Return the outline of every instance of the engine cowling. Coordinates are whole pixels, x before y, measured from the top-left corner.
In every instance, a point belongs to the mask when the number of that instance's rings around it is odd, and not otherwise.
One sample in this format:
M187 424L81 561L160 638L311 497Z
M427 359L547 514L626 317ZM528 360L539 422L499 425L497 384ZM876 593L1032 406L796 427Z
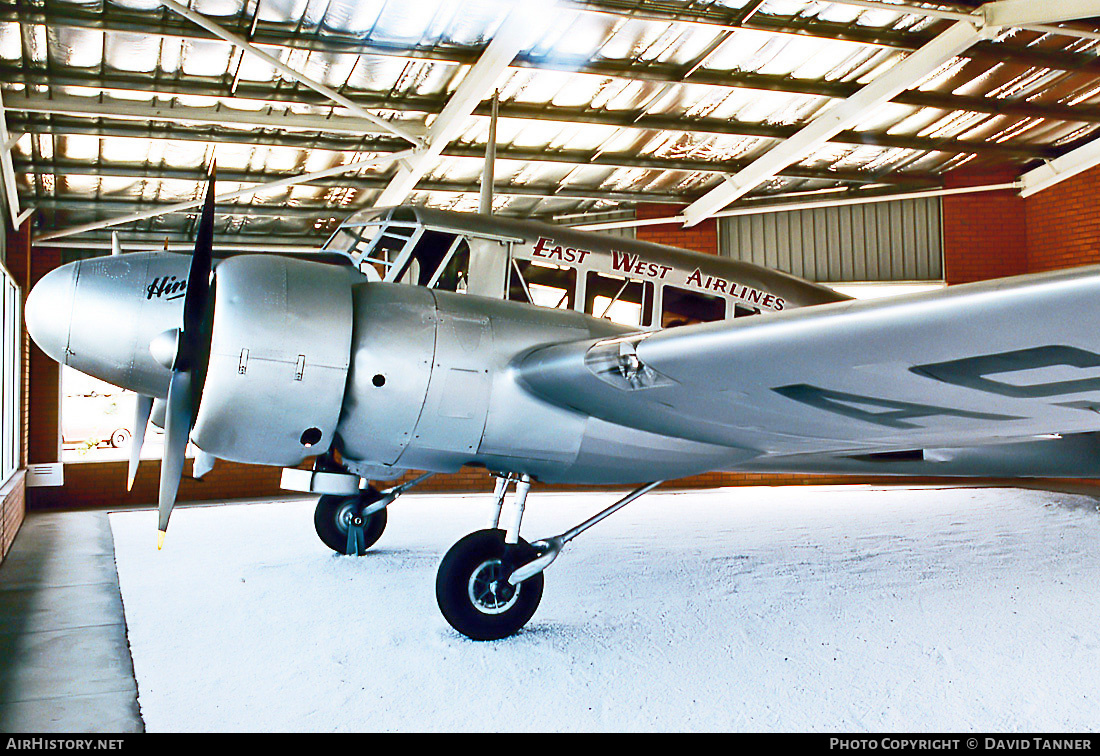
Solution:
M214 310L209 365L191 438L201 449L219 458L238 462L293 466L331 446L342 405L349 365L352 333L352 271L335 266L277 256L255 255L230 258L217 266L214 289Z

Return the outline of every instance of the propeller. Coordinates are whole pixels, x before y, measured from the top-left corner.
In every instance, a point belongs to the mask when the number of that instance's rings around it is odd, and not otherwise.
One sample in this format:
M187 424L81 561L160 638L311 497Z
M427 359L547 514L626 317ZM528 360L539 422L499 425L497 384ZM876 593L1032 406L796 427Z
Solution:
M127 491L132 491L140 461L140 456L153 406L154 398L150 396L138 394L136 403L135 416L133 427L134 432L131 444L127 484Z
M163 348L167 340L174 342L171 352L171 375L165 407L164 448L161 465L158 505L158 550L162 545L182 477L188 438L192 429L208 365L213 312L211 295L212 249L214 225L215 171L212 167L208 183L194 250L188 274L184 303L182 327L160 334L151 346L154 353L169 351Z

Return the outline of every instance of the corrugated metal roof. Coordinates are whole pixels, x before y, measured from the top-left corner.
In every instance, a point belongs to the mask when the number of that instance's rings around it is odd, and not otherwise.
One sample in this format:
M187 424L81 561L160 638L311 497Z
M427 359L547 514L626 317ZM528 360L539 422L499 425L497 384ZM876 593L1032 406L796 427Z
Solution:
M501 96L495 211L515 216L543 216L624 208L639 202L690 201L920 46L951 22L899 10L797 0L689 2L685 0L561 0L496 84ZM9 128L20 136L13 149L22 204L37 207L44 228L58 228L200 196L204 168L216 159L224 191L405 149L400 139L363 129L368 123L151 0L0 0L0 69ZM1089 140L1100 123L1100 40L1012 29L973 48L753 192L760 195L882 183L928 187L943 172L962 165L1023 168ZM427 129L501 24L511 3L498 0L195 0L191 7L291 66L397 124ZM348 210L371 206L397 167L389 165L238 200L220 211L221 230L259 238L317 239ZM484 102L420 182L409 200L443 209L475 210L488 124ZM122 230L134 236L187 235L194 217L183 213L132 223ZM83 102L81 112L66 112L57 101Z

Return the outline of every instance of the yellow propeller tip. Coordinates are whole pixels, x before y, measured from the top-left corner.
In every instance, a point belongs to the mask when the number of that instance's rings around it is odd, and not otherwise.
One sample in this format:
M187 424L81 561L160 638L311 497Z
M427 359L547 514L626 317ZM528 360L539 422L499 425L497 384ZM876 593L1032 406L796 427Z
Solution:
M158 531L157 546L158 551L162 549L166 533L164 530Z

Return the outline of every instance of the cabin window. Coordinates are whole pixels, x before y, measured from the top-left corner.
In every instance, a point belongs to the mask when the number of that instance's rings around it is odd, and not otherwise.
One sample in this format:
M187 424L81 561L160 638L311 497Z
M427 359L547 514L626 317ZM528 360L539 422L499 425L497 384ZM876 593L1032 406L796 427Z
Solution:
M425 230L414 248L413 257L417 264L417 274L410 282L429 287L449 291L462 292L466 291L469 273L470 255L469 246L465 238L455 234L436 230Z
M740 304L734 304L734 317L742 317L761 314L760 308L747 306Z
M508 299L512 301L527 302L541 306L562 309L572 309L575 301L577 278L576 269L568 267L562 267L513 258L513 263L510 267L510 277L508 291Z
M726 303L722 297L703 294L666 285L663 290L662 302L662 327L666 328L721 320L725 319Z
M599 318L605 318L617 323L630 326L649 326L652 322L652 315L654 299L654 287L652 283L589 272L586 279L585 296L585 312Z

